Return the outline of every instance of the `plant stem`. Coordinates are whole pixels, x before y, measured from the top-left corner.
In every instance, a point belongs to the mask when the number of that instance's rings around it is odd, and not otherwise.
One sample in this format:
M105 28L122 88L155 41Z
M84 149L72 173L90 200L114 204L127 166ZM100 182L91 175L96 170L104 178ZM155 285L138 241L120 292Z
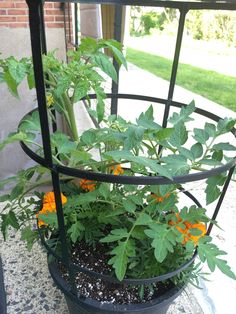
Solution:
M79 139L78 133L77 130L75 116L74 114L73 103L71 103L70 99L66 93L63 93L62 97L65 105L66 110L68 114L68 117L70 124L69 126L72 134L72 138L74 141L78 141Z

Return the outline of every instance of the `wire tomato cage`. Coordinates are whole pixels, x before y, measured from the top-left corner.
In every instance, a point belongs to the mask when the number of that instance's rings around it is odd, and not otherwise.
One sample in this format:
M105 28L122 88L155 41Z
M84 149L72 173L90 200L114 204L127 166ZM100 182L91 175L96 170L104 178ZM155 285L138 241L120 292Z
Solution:
M70 283L67 287L66 293L72 295L77 294L75 283L75 272L81 272L92 277L103 279L110 282L120 282L113 277L96 272L71 262L68 246L66 240L66 236L64 216L61 200L60 173L73 177L101 182L138 185L164 185L172 183L183 183L192 182L208 178L224 172L228 171L228 176L225 182L220 196L211 219L215 220L222 204L236 164L236 157L224 165L213 169L189 174L176 176L171 180L161 176L119 176L71 168L66 166L58 165L53 162L50 140L50 127L48 117L42 58L42 54L47 54L47 49L44 22L43 5L49 1L33 0L26 0L29 8L29 18L32 52L38 108L41 127L41 132L43 147L44 157L40 156L36 153L23 142L20 143L24 151L34 161L50 170L55 198L59 231L59 237L61 244L61 256L48 246L42 236L42 240L48 251L48 254L53 256L65 265L69 273ZM115 14L114 39L120 40L121 34L122 8L130 5L177 9L179 12L179 21L176 39L175 49L170 78L168 94L167 98L160 98L141 95L129 94L118 94L119 78L117 83L112 82L112 93L107 94L107 98L111 100L111 114L117 114L120 99L144 101L147 101L164 106L164 110L162 126L166 127L171 107L180 108L188 104L179 102L173 100L173 96L174 92L184 29L186 16L189 10L236 10L236 4L232 1L169 1L147 0L143 1L139 0L96 0L62 1L50 0L50 2L59 2L64 4L75 3L76 7L78 3L95 4L106 4L115 5ZM137 285L149 284L168 279L178 274L192 264L197 255L197 248L192 257L177 269L163 275L151 278L141 279L124 279L121 283ZM196 107L195 113L215 121L219 121L220 117L215 114ZM189 192L182 191L195 204L201 208L201 205L197 199ZM209 223L207 234L210 234L213 224ZM60 287L60 279L54 277ZM90 95L90 99L95 99L96 95ZM235 128L231 131L235 136ZM74 42L78 44L78 38ZM56 130L55 124L52 130ZM117 73L118 68L116 64Z

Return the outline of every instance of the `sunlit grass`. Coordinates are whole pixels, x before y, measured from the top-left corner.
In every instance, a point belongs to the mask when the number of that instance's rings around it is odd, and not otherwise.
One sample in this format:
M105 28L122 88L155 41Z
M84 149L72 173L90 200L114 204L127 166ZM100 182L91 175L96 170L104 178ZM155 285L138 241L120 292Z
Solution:
M236 78L234 77L228 76L212 71L185 64L180 63L178 69L176 84L206 98L215 102L236 112L236 102L235 98L236 90ZM132 63L141 68L148 71L153 74L166 80L170 80L172 61L168 59L140 51L128 48L127 53L127 60Z

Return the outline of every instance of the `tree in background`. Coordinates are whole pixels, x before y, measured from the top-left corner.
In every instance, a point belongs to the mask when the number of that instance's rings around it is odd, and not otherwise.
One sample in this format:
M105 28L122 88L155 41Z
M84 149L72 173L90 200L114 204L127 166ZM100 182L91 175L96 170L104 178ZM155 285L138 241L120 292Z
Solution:
M188 12L186 19L186 26L187 34L194 39L199 40L220 40L226 42L227 45L236 47L236 12L226 11L195 10L194 10ZM130 31L132 36L142 36L151 34L152 30L155 29L162 31L167 29L170 34L172 27L175 32L176 30L176 23L178 20L178 13L177 9L167 8L149 10L144 7L131 6L131 16Z

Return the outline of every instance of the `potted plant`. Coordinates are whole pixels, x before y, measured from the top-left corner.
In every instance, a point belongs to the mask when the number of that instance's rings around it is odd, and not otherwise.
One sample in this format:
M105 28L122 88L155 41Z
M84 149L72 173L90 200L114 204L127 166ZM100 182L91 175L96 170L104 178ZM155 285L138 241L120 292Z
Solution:
M5 203L1 216L1 230L6 240L8 227L19 230L29 249L40 238L49 251L49 269L56 283L65 292L71 313L166 313L168 306L188 282L198 284L198 278L205 275L201 273L202 263L206 263L212 273L217 267L225 274L235 280L236 276L221 256L227 254L212 242L207 229L218 222L208 217L206 210L191 193L185 190L181 183L207 178L205 192L207 205L218 199L227 179L227 171L236 164L230 153L236 150L235 146L222 140L222 136L232 131L236 120L226 118L214 123L206 122L203 128L190 128L196 110L194 101L169 117L169 125L166 129L156 123L152 105L132 123L114 115L104 116L104 101L106 95L102 86L104 79L102 72L116 80L116 72L109 58L100 49L109 48L119 64L126 65L120 44L114 41L85 38L77 50L68 52L69 63L58 60L53 52L43 57L49 122L55 123L58 115L63 117L69 129L69 134L51 129L50 142L53 163L60 171L60 192L58 199L50 187L47 192L42 192L41 187L51 183L50 170L44 166L43 144L38 140L41 129L38 110L34 110L22 119L16 132L10 134L0 145L0 150L10 143L20 141L23 149L39 163L20 172L15 176L1 181L1 186L11 184L11 193L1 196L0 201ZM34 87L34 73L31 59L25 58L18 61L13 57L0 60L1 80L5 82L13 95L17 96L17 87L26 76L30 88ZM89 103L88 110L99 126L78 134L75 121L74 106L83 99ZM190 206L184 206L182 196L191 201ZM193 263L197 253L201 262ZM91 90L95 91L96 97L88 96ZM62 217L58 210L58 203L63 209ZM92 104L92 98L96 98L96 105ZM34 229L36 220L38 229Z

